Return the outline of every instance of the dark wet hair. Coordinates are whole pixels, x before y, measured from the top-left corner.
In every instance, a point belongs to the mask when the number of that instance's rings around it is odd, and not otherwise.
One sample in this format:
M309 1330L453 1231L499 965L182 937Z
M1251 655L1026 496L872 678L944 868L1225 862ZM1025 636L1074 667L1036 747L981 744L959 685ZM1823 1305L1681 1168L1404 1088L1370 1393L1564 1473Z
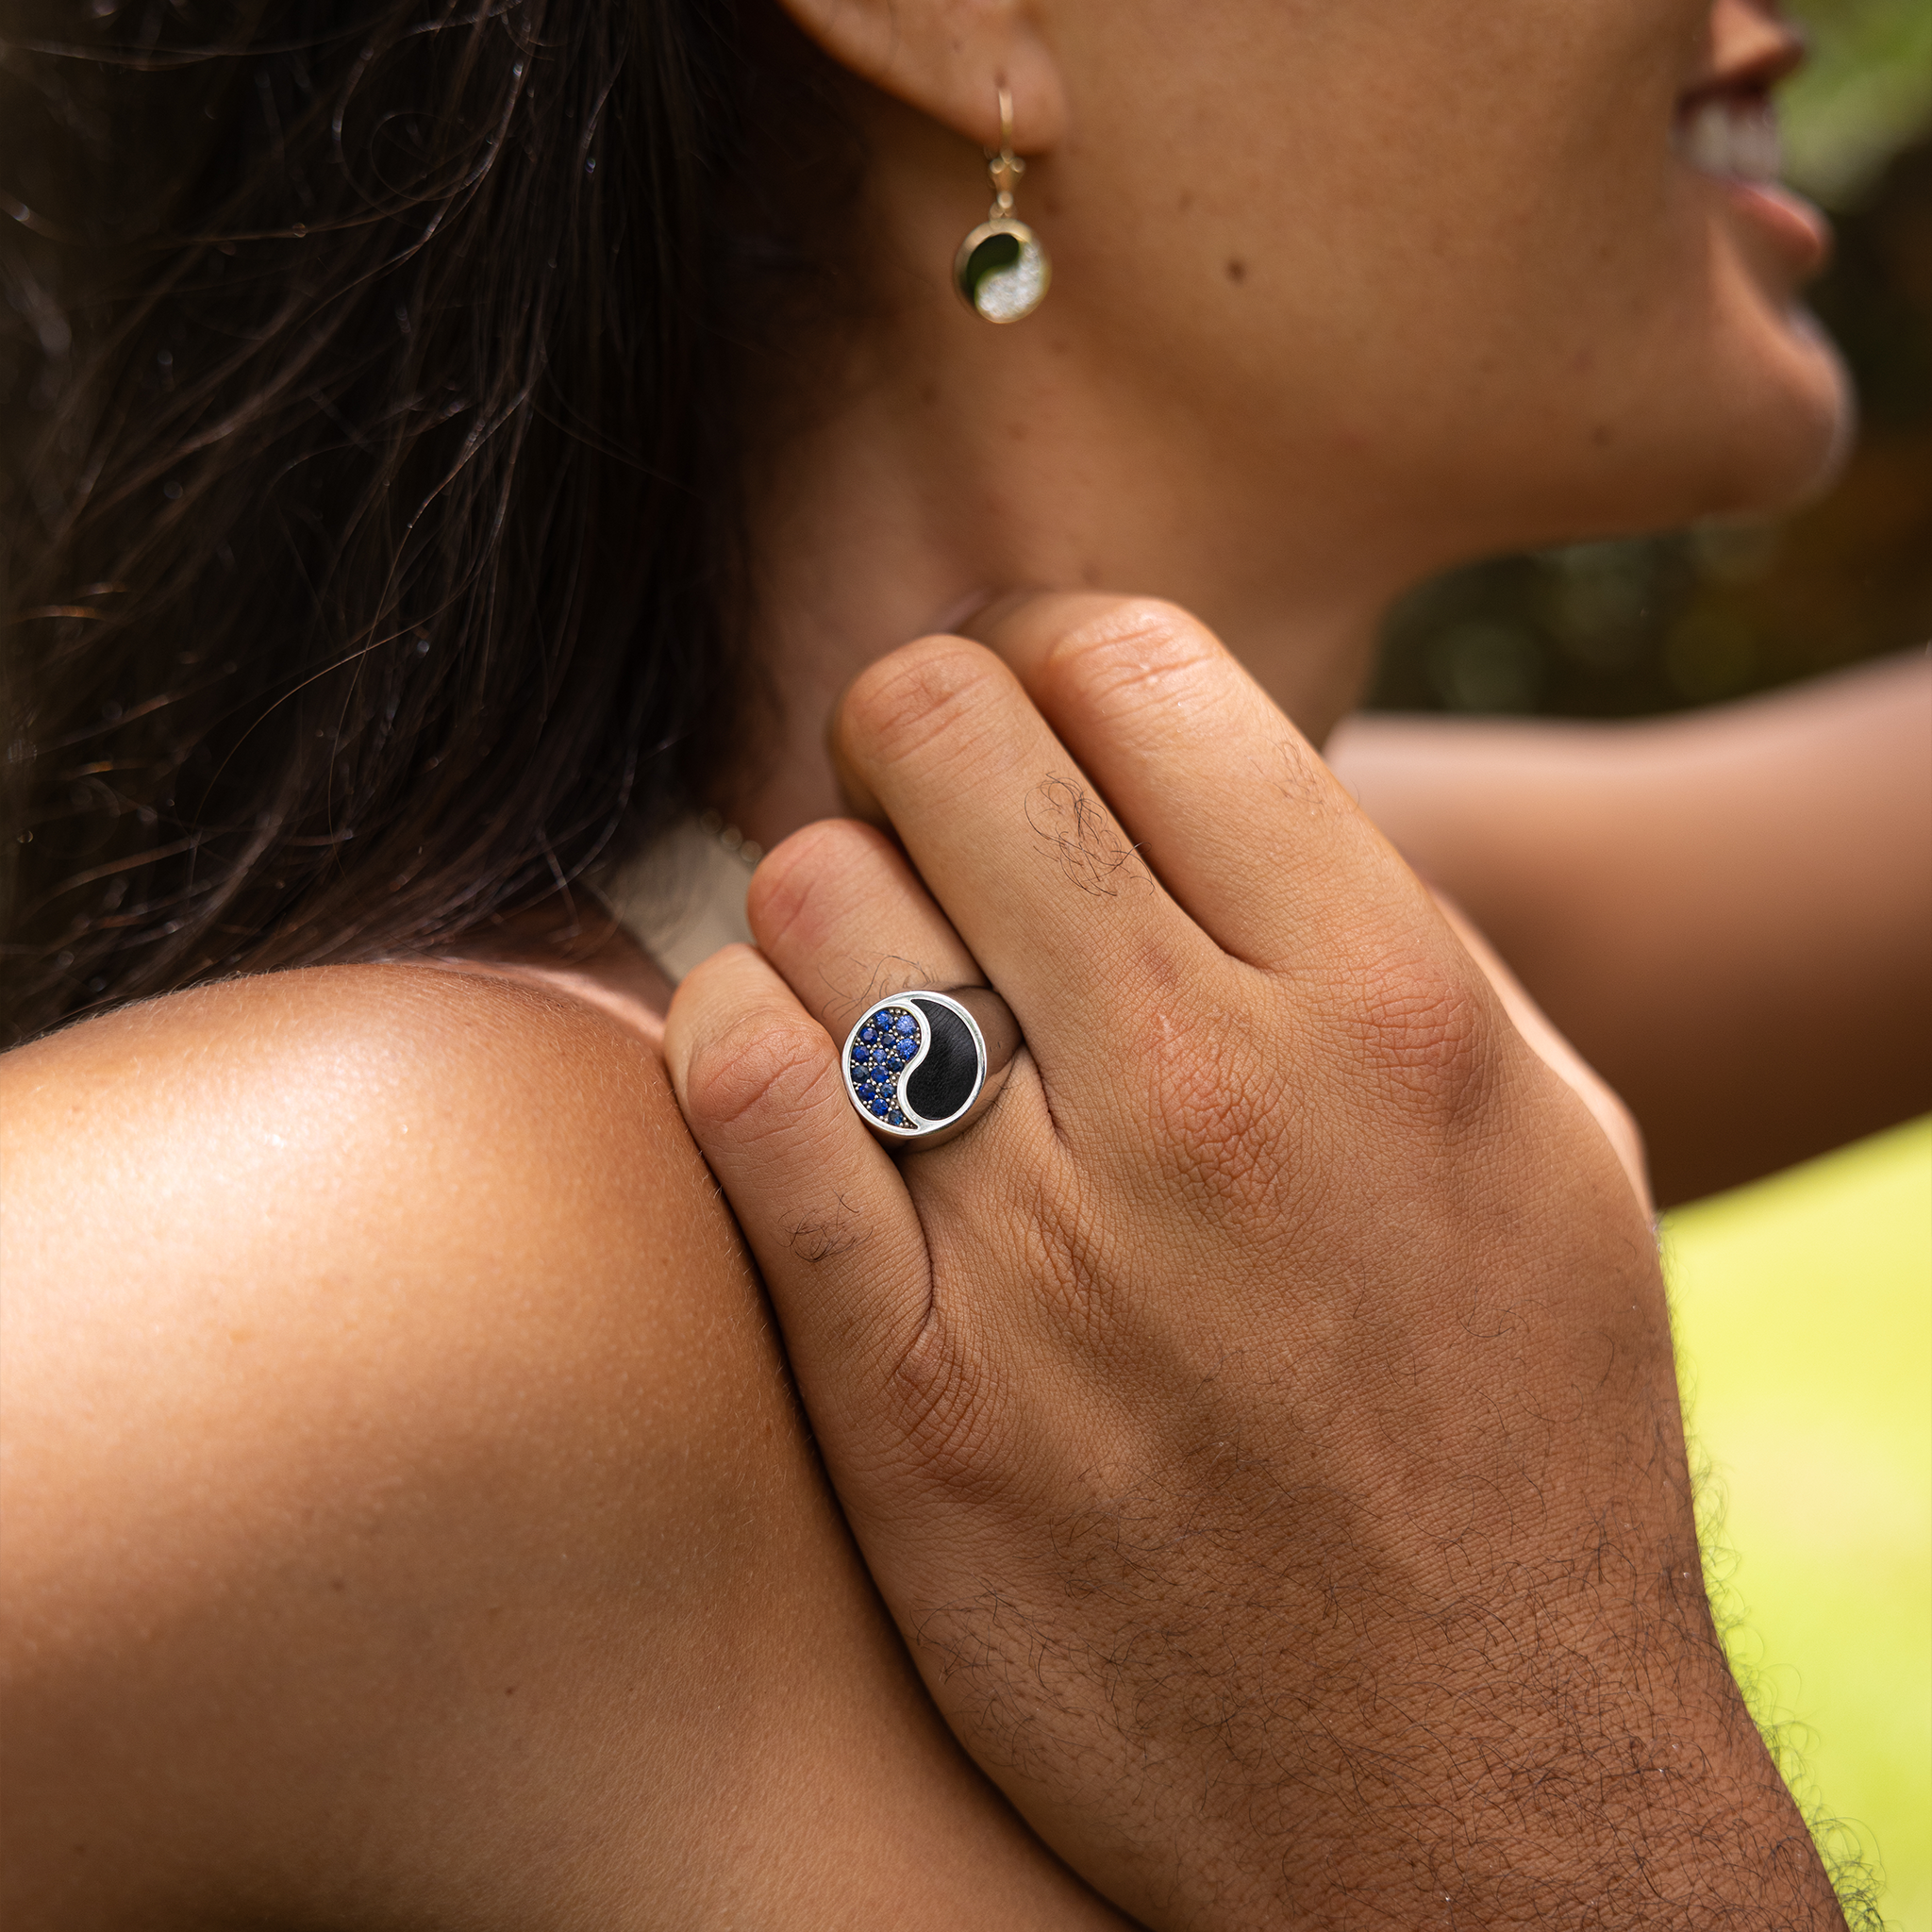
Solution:
M746 688L739 378L780 285L809 277L808 257L745 167L757 130L781 125L803 43L752 35L731 0L299 0L280 5L97 0L14 62L0 182L17 234L8 288L42 348L41 433L8 522L6 961L10 1040L99 1006L228 974L444 944L545 899L689 810L729 755ZM93 183L87 233L58 232L29 179L50 121ZM35 262L115 268L61 307Z

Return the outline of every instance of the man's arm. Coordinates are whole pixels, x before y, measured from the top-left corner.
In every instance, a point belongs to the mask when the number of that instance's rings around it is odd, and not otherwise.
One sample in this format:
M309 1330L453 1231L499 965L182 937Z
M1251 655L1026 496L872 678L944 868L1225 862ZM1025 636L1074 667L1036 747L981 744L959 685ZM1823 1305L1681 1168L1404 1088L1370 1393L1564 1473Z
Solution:
M1770 697L1678 719L1618 725L1365 717L1345 724L1329 746L1330 762L1407 858L1468 909L1551 1017L1629 1103L1646 1135L1659 1200L1685 1200L1787 1164L1932 1107L1932 1016L1924 994L1932 972L1932 660L1922 653Z
M1657 1245L1601 1118L1524 1033L1437 908L1264 693L1184 613L1143 600L1038 597L989 620L990 648L929 638L874 664L848 690L834 731L841 773L898 836L840 823L799 832L762 862L747 908L760 949L727 948L681 983L664 1038L679 1097L760 1265L825 1465L882 1595L953 1730L1051 1846L1143 1925L1168 1932L1325 1926L1839 1927L1831 1885L1728 1671L1704 1596ZM1026 1040L991 1111L950 1145L892 1160L854 1111L837 1041L876 991L976 981L999 990Z

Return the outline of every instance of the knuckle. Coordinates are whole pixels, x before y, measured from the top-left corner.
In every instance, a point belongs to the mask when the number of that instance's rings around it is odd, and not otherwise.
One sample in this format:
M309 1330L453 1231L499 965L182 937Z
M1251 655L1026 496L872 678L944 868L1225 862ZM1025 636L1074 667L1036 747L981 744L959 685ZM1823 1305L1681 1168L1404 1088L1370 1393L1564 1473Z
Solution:
M821 828L815 824L791 836L765 857L754 874L746 895L746 919L754 933L768 943L799 931L814 900L814 890L822 875ZM808 945L811 941L810 927L805 924L801 935Z
M1237 1222L1271 1221L1279 1211L1290 1098L1285 1064L1257 1041L1250 1015L1224 1010L1194 1013L1183 1021L1164 1011L1148 1030L1146 1060L1154 1074L1149 1099L1166 1171L1184 1194Z
M747 892L746 915L754 932L768 948L784 941L802 950L816 951L829 941L851 908L855 892L873 888L882 869L891 864L891 843L875 829L848 819L814 823L787 838L758 865Z
M1006 674L989 650L958 638L932 638L900 648L863 671L846 694L841 717L848 740L876 761L890 766L912 758L936 742L956 742L961 726L985 708Z
M1061 691L1109 710L1126 710L1171 701L1175 684L1224 660L1225 651L1208 630L1184 609L1158 598L1128 598L1111 603L1108 608L1072 625L1057 641L1046 661L1045 672Z
M1179 606L1157 597L1133 596L1106 600L1104 608L1084 614L1067 627L1054 646L1050 660L1068 664L1107 662L1118 658L1187 666L1224 655L1220 644L1205 625Z
M744 1015L693 1050L685 1080L691 1117L710 1135L727 1136L736 1142L752 1142L794 1127L838 1100L836 1057L828 1035L804 1016L759 1012Z
M1382 1094L1447 1125L1469 1110L1485 1095L1492 1064L1493 1019L1482 990L1450 961L1424 952L1388 951L1360 974L1330 1022L1349 1044L1357 1068Z

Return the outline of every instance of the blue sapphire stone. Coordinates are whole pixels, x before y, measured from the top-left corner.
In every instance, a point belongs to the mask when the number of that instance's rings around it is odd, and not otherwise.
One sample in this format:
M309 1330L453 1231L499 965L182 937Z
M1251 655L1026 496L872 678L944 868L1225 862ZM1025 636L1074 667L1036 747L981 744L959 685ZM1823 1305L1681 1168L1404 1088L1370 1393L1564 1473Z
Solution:
M849 1051L848 1068L853 1089L863 1109L879 1122L910 1131L915 1124L905 1114L898 1091L899 1083L919 1049L919 1022L904 1008L887 1006L871 1015L859 1029Z

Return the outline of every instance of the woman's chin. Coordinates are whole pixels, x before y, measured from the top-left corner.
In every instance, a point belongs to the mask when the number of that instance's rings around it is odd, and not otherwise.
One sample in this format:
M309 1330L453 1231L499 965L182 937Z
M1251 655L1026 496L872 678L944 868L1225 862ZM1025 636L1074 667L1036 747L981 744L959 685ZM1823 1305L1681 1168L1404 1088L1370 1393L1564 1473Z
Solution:
M1857 403L1849 374L1837 347L1811 311L1794 303L1779 317L1775 335L1760 347L1758 376L1738 399L1731 458L1724 466L1723 498L1709 507L1713 513L1770 515L1790 511L1824 492L1839 478L1857 435Z
M1625 480L1631 487L1611 515L1617 526L1592 533L1610 536L1683 526L1711 518L1764 519L1789 513L1826 491L1840 475L1855 441L1857 410L1849 375L1836 346L1813 316L1795 306L1774 328L1753 330L1753 340L1724 356L1717 366L1683 382L1671 405L1659 394L1652 398L1653 437L1633 435Z
M1651 359L1649 378L1630 381L1616 404L1575 414L1563 434L1514 437L1473 458L1466 441L1455 453L1464 484L1459 493L1442 487L1432 501L1441 519L1429 532L1445 540L1425 569L1510 551L1646 535L1714 520L1775 518L1801 507L1830 488L1843 469L1854 441L1857 411L1849 375L1835 345L1816 319L1794 304L1783 316L1750 312L1719 340L1681 330L1671 353ZM1485 478L1503 483L1491 495L1478 487ZM1447 460L1432 475L1453 474Z

